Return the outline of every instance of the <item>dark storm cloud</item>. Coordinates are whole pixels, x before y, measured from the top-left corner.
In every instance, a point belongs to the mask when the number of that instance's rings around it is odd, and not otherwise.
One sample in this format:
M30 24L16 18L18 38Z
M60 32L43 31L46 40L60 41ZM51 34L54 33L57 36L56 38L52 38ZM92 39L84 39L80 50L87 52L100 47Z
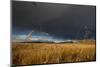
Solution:
M90 31L91 31L94 36L95 32L95 22L96 24L95 19L96 21L95 16L95 6L83 6L75 5L55 4L48 3L32 2L25 2L13 1L12 4L12 27L13 32L18 33L24 31L24 32L27 31L34 30L39 31L41 26L41 31L44 32L46 32L52 35L62 37L66 37L64 38L71 37L75 37L79 35L80 36L82 35L84 30L84 26L87 26Z

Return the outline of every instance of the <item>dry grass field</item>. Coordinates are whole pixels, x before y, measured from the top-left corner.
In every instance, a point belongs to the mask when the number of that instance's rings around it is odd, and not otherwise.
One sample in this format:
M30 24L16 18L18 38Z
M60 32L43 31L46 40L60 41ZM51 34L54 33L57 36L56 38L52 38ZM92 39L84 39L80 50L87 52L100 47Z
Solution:
M57 43L12 43L12 56L13 64L18 65L27 65L34 64L32 65L39 64L45 64L60 63L78 62L89 61L95 61L96 59L96 48L95 41L81 41L77 43L59 43L61 44Z

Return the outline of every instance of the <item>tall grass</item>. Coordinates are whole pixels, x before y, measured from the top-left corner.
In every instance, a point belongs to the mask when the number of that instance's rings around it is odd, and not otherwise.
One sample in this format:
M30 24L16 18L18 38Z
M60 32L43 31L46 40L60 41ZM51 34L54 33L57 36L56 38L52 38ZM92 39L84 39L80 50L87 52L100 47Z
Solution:
M46 43L12 43L12 54L13 64L20 65L36 64L45 64L58 63L73 62L89 61L95 61L96 59L96 50L95 52L96 48L95 43L63 43L65 44L61 43L63 44Z

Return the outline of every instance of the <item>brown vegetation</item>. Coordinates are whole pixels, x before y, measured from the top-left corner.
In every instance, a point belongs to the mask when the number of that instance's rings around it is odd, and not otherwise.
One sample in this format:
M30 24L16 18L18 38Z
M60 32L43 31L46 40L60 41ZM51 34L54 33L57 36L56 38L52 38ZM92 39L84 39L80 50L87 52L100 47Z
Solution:
M81 41L83 42L75 43L63 43L59 44L55 43L12 43L12 56L13 64L20 65L36 64L45 64L58 63L73 62L88 61L95 61L96 59L96 51L95 51L96 49L95 42L91 42Z

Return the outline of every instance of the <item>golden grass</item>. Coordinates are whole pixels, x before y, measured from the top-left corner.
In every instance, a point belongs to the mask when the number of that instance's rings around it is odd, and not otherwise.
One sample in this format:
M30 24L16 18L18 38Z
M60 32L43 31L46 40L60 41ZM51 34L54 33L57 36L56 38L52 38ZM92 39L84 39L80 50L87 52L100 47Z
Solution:
M59 44L49 43L12 43L12 54L13 64L19 65L23 65L36 64L46 64L57 63L74 62L89 61L95 61L96 59L96 49L95 42L90 42L90 43L85 41L85 43L83 40L82 42L76 43L63 43Z

